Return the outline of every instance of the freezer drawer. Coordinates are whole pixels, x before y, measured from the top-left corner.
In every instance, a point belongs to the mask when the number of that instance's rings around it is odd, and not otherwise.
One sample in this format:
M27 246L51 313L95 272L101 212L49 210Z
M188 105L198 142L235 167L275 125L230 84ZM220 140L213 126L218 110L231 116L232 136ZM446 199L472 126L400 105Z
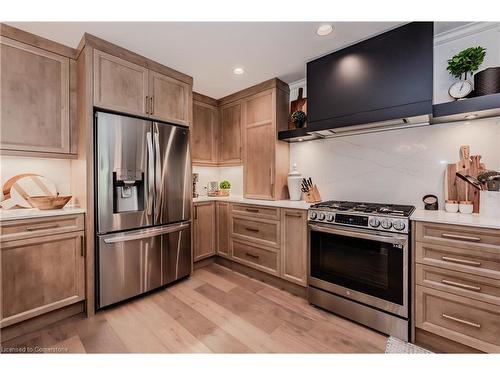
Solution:
M107 235L99 236L98 260L99 264L99 296L98 303L100 308L125 300L161 286L182 277L189 275L191 267L190 223L183 223Z

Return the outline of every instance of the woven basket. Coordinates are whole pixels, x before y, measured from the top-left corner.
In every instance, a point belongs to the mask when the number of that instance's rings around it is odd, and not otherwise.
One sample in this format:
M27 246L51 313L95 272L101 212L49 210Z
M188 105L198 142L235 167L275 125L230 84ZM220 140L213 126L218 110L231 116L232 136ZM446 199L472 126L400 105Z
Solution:
M479 96L500 93L500 67L496 67L492 68L488 68L479 72L474 75L474 95Z

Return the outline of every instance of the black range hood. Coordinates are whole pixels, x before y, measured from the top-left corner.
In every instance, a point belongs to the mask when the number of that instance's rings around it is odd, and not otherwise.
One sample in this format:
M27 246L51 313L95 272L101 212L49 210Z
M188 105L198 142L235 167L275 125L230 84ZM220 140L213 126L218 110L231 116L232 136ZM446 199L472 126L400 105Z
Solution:
M307 133L316 137L330 137L362 133L429 124L432 112L433 80L433 22L413 22L337 51L307 63L308 119Z

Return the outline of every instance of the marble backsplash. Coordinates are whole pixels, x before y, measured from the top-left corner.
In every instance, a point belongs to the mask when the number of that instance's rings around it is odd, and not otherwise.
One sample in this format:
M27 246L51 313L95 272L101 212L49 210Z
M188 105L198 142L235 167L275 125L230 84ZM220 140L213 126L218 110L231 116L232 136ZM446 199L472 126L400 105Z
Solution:
M423 209L422 197L427 194L434 194L438 196L441 208L444 201L444 180L446 164L459 161L459 146L470 145L471 155L478 154L482 155L482 160L489 169L500 170L500 119L495 119L435 125L423 127L344 137L291 144L291 165L296 162L303 176L312 177L320 190L323 200L327 199L410 204Z

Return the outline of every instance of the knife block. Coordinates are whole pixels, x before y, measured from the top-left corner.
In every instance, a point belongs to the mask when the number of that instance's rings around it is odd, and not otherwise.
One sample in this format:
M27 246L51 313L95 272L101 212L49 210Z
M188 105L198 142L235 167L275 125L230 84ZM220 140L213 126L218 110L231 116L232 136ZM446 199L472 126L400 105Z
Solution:
M316 203L321 202L321 197L318 189L316 185L314 185L305 193L305 199L307 203Z

